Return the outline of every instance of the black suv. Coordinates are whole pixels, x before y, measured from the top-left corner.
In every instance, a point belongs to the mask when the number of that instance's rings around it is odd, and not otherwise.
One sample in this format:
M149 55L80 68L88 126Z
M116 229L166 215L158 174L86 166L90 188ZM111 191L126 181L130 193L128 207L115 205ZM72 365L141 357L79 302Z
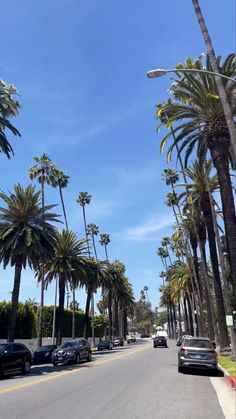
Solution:
M156 336L154 339L153 343L153 347L155 348L159 346L166 347L167 349L167 341L165 337L163 336Z
M32 361L32 355L29 349L25 345L18 343L0 343L0 374L2 375L3 373L12 371L19 370L24 374L26 374L30 372Z
M92 357L92 354L90 345L88 341L82 338L77 340L64 342L61 346L52 353L52 357L51 360L54 366L56 366L60 363L78 363L83 359L89 361L91 361Z

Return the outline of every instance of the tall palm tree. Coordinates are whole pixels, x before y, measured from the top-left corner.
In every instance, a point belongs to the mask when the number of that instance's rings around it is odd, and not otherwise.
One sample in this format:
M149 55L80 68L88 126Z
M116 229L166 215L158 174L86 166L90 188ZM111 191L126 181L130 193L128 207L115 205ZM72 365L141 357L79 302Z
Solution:
M217 318L219 326L219 337L221 350L229 345L229 341L225 316L225 312L223 294L222 290L217 251L214 228L212 212L211 209L209 193L207 189L206 180L206 176L203 163L196 161L193 166L186 169L185 172L187 176L192 182L188 184L189 195L192 197L192 203L191 207L195 206L200 208L202 212L208 235L210 256L213 274L213 281L215 293L217 313ZM208 182L212 192L218 187L218 181L217 176L213 176ZM202 251L204 265L207 266L205 250L205 239L204 241ZM211 161L206 166L207 172L208 170L207 176L209 175L211 168ZM202 235L198 230L198 236Z
M99 233L99 228L96 224L92 223L91 223L87 225L87 234L92 237L93 247L96 260L97 258L98 260L97 253L95 242L95 235L96 237Z
M0 191L0 197L8 207L0 209L0 262L3 262L4 269L9 264L15 267L14 285L12 295L12 309L8 334L8 342L14 342L16 318L19 296L22 268L25 268L28 262L30 267L35 269L38 267L39 261L52 254L55 244L55 239L56 229L49 223L57 221L57 216L53 213L49 212L53 207L53 205L40 207L40 192L35 192L35 188L31 185L24 188L18 183L14 188L14 192L7 194Z
M57 345L61 344L63 319L65 298L65 290L68 285L72 288L84 285L87 281L88 259L86 256L87 252L87 246L86 239L79 240L77 234L72 231L64 230L60 233L58 232L56 236L56 241L54 251L47 260L44 266L45 280L46 285L56 278L59 278L59 306L56 323L56 329ZM39 270L38 275L39 281L42 276L42 271Z
M107 247L110 242L110 238L109 234L105 233L101 234L100 235L100 239L99 241L102 246L104 246L106 258L106 260L110 260L108 258Z
M31 180L37 179L41 186L41 203L43 209L45 205L45 184L51 184L54 182L54 178L53 171L56 169L54 164L47 154L44 153L41 157L34 157L36 164L30 167L28 171L29 176ZM38 327L38 346L42 346L42 335L43 317L44 295L44 279L42 271L41 285L40 308L40 313ZM44 216L44 212L42 212L42 217ZM42 268L43 270L43 265Z
M225 118L228 128L230 134L231 144L232 157L234 162L234 166L236 166L236 129L230 105L227 96L223 81L221 77L215 76L215 81L224 113ZM213 72L219 73L218 61L216 57L211 39L201 10L200 5L198 0L192 0L193 5L195 12L203 37L206 47L207 52Z
M83 215L84 227L85 233L87 240L88 250L88 254L90 254L90 252L88 238L87 224L86 219L85 206L90 204L91 199L91 195L90 195L86 192L80 192L78 197L77 199L77 203L82 207Z
M168 115L165 125L170 126L175 122L182 121L182 123L174 128L174 133L177 134L175 142L171 145L172 149L174 144L181 144L179 152L182 153L187 146L185 161L187 165L188 158L197 143L198 147L198 153L202 158L205 154L206 147L210 151L212 160L217 172L219 182L223 213L226 236L233 285L234 297L236 294L236 221L234 201L229 169L229 133L222 107L218 94L214 78L210 74L203 73L195 76L187 74L183 77L177 74L178 80L172 86L171 91L174 97L175 101L164 105L164 110ZM220 60L218 58L220 73L235 76L236 70L235 55L231 54L220 67ZM193 68L205 70L200 59L194 62L189 59L185 65L181 65L180 68ZM236 110L235 101L233 101L233 92L230 90L228 82L224 82L228 95L231 99L233 113L235 114ZM161 143L162 150L171 133L168 133L163 139ZM206 61L206 69L211 70L208 58ZM236 310L236 297L231 302Z
M20 106L18 101L14 100L14 95L17 95L17 90L14 85L8 84L1 80L0 81L0 153L5 154L9 159L12 153L14 155L13 149L7 138L6 133L6 128L13 134L17 136L21 136L20 132L10 123L9 118L13 116L17 116Z
M89 257L88 260L88 268L86 281L85 285L87 293L86 305L84 318L83 333L83 337L87 339L88 337L89 315L90 304L92 297L94 293L99 287L103 286L109 280L110 274L109 266L106 261L102 261ZM93 323L95 318L92 318Z
M62 190L68 186L69 180L70 177L63 172L63 171L56 168L52 171L53 178L52 176L52 186L54 187L58 187L60 196L61 203L63 211L64 219L66 228L68 231L68 222L65 207L63 195Z

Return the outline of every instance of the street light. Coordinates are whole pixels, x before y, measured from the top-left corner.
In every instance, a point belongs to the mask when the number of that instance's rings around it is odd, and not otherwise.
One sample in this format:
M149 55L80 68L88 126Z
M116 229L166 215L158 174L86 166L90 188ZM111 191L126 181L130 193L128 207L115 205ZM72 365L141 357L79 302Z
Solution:
M236 80L233 78L227 76L220 73L218 73L207 70L185 68L181 69L176 68L172 69L157 69L151 70L147 72L147 77L150 78L154 78L161 77L167 74L168 73L174 72L174 73L178 72L189 73L189 72L196 73L205 73L224 78L235 83L236 83Z

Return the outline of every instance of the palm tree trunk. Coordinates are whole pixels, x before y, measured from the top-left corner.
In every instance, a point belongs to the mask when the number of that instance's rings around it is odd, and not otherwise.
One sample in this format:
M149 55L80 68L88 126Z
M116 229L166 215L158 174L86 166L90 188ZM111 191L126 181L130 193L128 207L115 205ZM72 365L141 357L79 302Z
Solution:
M220 76L219 77L215 76L215 80L223 109L228 129L230 134L232 158L234 162L234 167L236 163L236 130L231 109L227 97L222 80ZM209 57L212 69L214 72L219 73L219 70L212 42L204 19L202 14L198 0L192 0L192 1L196 16L198 20L199 24L204 40Z
M207 318L208 326L208 331L210 339L213 340L215 339L214 326L212 308L211 300L210 295L210 290L208 277L207 272L207 267L205 257L205 242L204 242L200 240L198 232L196 226L195 227L197 241L200 251L201 258L202 272L203 270L204 284L205 286L204 291L206 303ZM194 254L194 263L196 267L197 264L196 273L198 278L199 284L200 282L200 277L198 265L198 261L197 254L195 250L193 250Z
M183 299L184 315L185 331L186 334L190 334L191 327L190 325L190 321L187 308L187 304L186 299L187 299L186 294Z
M72 338L75 339L75 290L73 286L72 293Z
M220 187L220 193L221 197L223 214L225 229L226 236L227 246L229 253L229 259L231 271L233 288L233 293L234 297L232 303L234 311L236 308L236 220L234 200L233 195L230 176L228 161L224 148L212 145L210 149L213 163L217 171L218 178Z
M108 291L108 309L109 325L109 340L112 341L112 335L113 337L112 328L112 291L110 288Z
M61 186L59 184L59 190L61 202L63 211L64 218L66 227L67 232L68 230L68 225L66 213L65 208L64 201L63 197L62 190Z
M15 333L16 321L18 305L21 278L22 266L22 256L18 257L15 265L14 286L13 285L12 300L11 314L10 321L8 331L8 342L14 342L15 337Z
M96 260L98 260L96 248L94 236L92 233L92 237L94 252Z
M58 310L57 327L57 331L56 336L57 334L57 340L56 338L57 345L60 345L62 340L62 332L63 322L64 312L65 292L65 281L63 276L62 274L59 278L59 303Z
M44 298L44 294L45 280L44 275L45 277L44 268L44 256L43 258L42 263L42 267L41 286L40 305L39 310L39 315L38 334L37 343L38 347L42 345L43 323L43 316ZM44 186L44 168L42 171L42 182L41 187L42 205L43 210L45 205ZM44 215L42 215L42 221L44 224Z
M202 201L202 209L207 229L210 255L213 274L213 280L216 302L217 317L219 329L219 338L220 350L229 346L229 341L226 322L225 313L224 302L221 284L221 280L219 270L218 259L216 245L214 229L212 216L208 194L207 195L203 204Z
M87 292L86 306L85 310L83 326L83 338L86 339L88 338L88 333L89 315L90 303L91 301L92 291L91 287L88 287Z
M181 320L182 322L181 313L181 306L179 301L178 303L178 315L179 331L179 335L178 337L182 336L182 324Z

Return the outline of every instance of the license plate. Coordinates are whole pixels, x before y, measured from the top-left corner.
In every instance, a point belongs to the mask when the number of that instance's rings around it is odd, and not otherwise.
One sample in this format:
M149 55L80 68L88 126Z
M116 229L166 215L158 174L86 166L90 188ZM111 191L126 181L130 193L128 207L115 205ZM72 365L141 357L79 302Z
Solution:
M201 359L201 355L194 355L193 357L197 359Z
M62 360L63 360L63 357L60 357L57 359Z

